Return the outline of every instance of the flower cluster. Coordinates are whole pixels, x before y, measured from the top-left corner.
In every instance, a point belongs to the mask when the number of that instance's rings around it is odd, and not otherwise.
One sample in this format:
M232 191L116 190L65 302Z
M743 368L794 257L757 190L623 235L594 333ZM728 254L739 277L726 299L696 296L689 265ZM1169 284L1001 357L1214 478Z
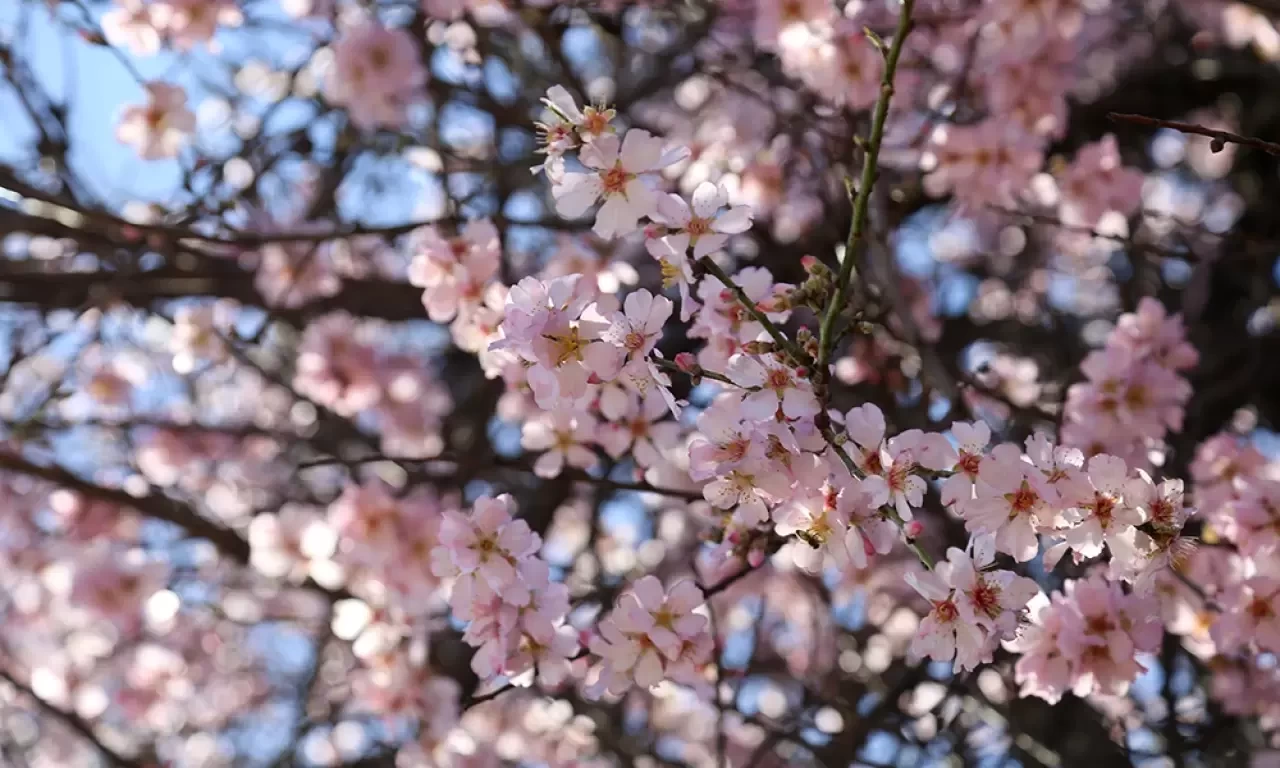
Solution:
M326 83L326 97L334 103L346 107L356 125L366 130L401 127L407 119L406 109L413 100L421 97L427 77L419 48L407 30L385 27L373 20L346 30L334 45L333 71Z
M1016 675L1024 695L1034 695L1055 703L1067 691L1083 696L1094 692L1120 696L1145 668L1137 660L1137 654L1156 651L1162 634L1154 598L1149 595L1126 593L1118 583L1094 576L1067 582L1064 592L1055 592L1051 599L1040 595L1031 607L1033 625L1009 646L1022 655L1016 665Z
M1089 455L1104 452L1114 454L1137 466L1145 466L1147 452L1171 430L1181 430L1184 407L1191 393L1190 384L1178 373L1196 365L1198 355L1186 339L1181 317L1168 315L1160 301L1144 296L1135 313L1122 315L1103 349L1090 353L1080 366L1087 380L1068 388L1062 442L1082 449Z
M655 576L646 576L636 581L619 599L612 612L598 624L597 634L590 639L590 652L602 659L596 681L587 689L594 695L605 693L619 694L634 686L649 688L667 679L686 685L705 689L706 681L700 674L702 665L708 662L714 648L708 617L696 611L704 602L703 591L689 581L680 581L666 590Z
M907 574L907 581L931 606L912 642L912 653L942 661L953 661L956 671L973 669L980 663L990 662L998 643L1016 639L1025 606L1041 592L1035 581L1006 570L993 569L996 552L993 539L988 535L972 538L967 551L951 548L946 561L931 571Z
M434 573L442 577L455 577L449 603L455 617L468 623L463 638L478 650L472 659L472 668L483 680L499 676L518 677L534 669L542 684L557 685L568 673L570 660L577 651L577 635L562 624L569 607L567 586L551 581L549 565L537 555L542 539L522 520L512 518L516 503L508 494L477 499L469 513L446 511L440 530L438 546L432 552Z

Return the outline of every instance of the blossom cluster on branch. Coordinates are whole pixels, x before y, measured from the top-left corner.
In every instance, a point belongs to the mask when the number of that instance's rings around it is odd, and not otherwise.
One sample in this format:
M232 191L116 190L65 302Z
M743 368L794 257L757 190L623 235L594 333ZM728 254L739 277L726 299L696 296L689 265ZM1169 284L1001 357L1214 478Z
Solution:
M572 3L543 0L22 0L13 35L0 18L0 70L30 163L0 163L0 761L150 768L268 766L735 766L924 764L947 752L968 762L1242 764L1266 768L1280 751L1280 489L1268 355L1280 314L1263 190L1277 189L1275 166L1240 162L1249 153L1280 156L1274 143L1246 136L1251 89L1265 95L1280 33L1263 0L714 0ZM85 151L81 71L108 61L135 92L104 126L110 152ZM85 157L136 163L140 184L175 176L172 190L123 202L83 178ZM1202 125L1128 114L1129 97L1154 113L1185 97ZM64 68L49 67L46 36L63 35Z

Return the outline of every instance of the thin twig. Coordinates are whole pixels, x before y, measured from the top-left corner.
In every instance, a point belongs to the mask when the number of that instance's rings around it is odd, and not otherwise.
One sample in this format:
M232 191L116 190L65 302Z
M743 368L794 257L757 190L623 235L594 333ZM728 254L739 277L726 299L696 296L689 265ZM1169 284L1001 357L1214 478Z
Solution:
M836 324L848 301L850 285L853 279L857 247L864 234L872 189L878 177L878 160L890 103L894 90L893 83L899 59L906 39L912 28L911 16L915 0L903 0L898 25L892 42L884 57L885 64L880 93L874 109L870 134L866 144L865 156L861 176L854 200L851 224L833 295L820 324L817 375L825 380L832 352L837 339Z
M1280 156L1280 144L1234 133L1210 128L1198 124L1162 119L1136 114L1109 112L1107 118L1114 122L1125 122L1145 126L1171 129L1183 133L1203 136L1212 139L1211 150L1215 152L1222 151L1228 142L1260 150L1274 156Z
M756 321L760 323L773 339L780 349L785 351L799 364L808 365L812 362L808 355L793 341L786 336L782 331L732 279L708 256L704 256L697 263L713 275L732 292L738 301Z

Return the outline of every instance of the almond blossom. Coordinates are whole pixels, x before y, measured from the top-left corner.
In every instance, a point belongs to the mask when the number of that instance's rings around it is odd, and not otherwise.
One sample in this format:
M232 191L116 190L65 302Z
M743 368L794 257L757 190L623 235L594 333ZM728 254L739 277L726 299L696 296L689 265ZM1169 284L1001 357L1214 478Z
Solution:
M509 596L518 605L529 601L529 589L518 578L517 563L537 551L541 543L540 536L531 532L526 521L512 518L515 502L509 494L503 494L495 498L483 497L477 499L470 514L449 511L445 514L440 532L441 564L437 571L444 567L442 560L445 554L449 565L465 577L474 574L481 576L489 587L503 593L504 599Z
M557 477L567 465L581 470L591 469L600 461L591 447L595 442L597 426L595 419L589 413L564 410L559 410L544 415L539 419L525 423L522 433L521 445L527 450L544 451L535 462L534 471L540 477Z
M409 103L420 96L427 79L418 47L409 33L402 29L385 27L373 20L346 30L334 44L334 59L332 71L325 84L325 96L336 104L348 107L353 121L364 130L373 130L380 127L395 128L403 126L407 118L406 109Z
M905 577L908 584L930 604L930 609L912 638L911 653L918 657L926 657L939 661L954 661L956 671L972 669L990 656L986 638L981 627L962 618L956 594L946 578L946 565L935 571L908 573Z
M951 431L959 444L959 450L954 463L951 476L944 481L941 487L941 500L944 505L956 505L959 510L965 509L967 502L974 497L974 489L979 477L979 473L984 451L990 439L990 429L984 422L969 423L956 422L952 424Z
M1128 468L1120 458L1100 454L1089 460L1087 474L1093 488L1083 497L1063 499L1063 504L1068 507L1066 518L1069 527L1061 534L1070 547L1086 558L1099 556L1104 543L1111 548L1113 557L1127 558L1132 552L1127 534L1134 527L1144 522L1143 513L1124 497L1128 486Z
M1002 640L1012 640L1019 624L1021 611L1040 590L1034 580L1017 575L1010 571L993 569L996 551L994 540L988 536L978 536L971 540L968 553L952 547L948 552L950 582L957 592L957 605L964 620L982 627L990 637L997 637Z
M1280 579L1270 574L1258 574L1246 579L1235 586L1225 596L1225 609L1210 630L1213 639L1220 649L1231 651L1253 642L1261 649L1275 653L1280 651Z
M116 129L116 138L121 142L133 146L142 159L151 160L175 157L187 143L196 126L195 114L186 107L186 91L180 86L158 81L152 81L145 84L147 104L143 106L130 106L124 112Z
M589 172L568 172L556 181L552 189L558 213L567 218L578 218L603 197L605 203L598 211L593 231L602 238L611 239L634 231L640 218L652 215L657 209L658 195L654 188L657 172L682 159L683 151L664 151L664 141L643 130L632 129L620 140L612 134L603 135L582 150L580 159Z
M758 421L772 420L778 413L788 419L811 418L819 412L820 406L805 372L788 365L773 354L757 355L738 354L729 360L727 373L734 383L741 387L754 390L743 397L743 412L748 418Z
M871 503L876 506L891 504L902 521L913 520L913 508L918 508L922 504L927 484L916 472L921 465L916 457L927 453L920 450L923 435L917 430L902 433L888 440L880 451L878 459L873 464L869 457L863 458L868 466L879 465L880 472L874 474L868 470L864 487L871 498Z
M696 260L721 250L731 235L747 231L751 226L752 212L749 206L739 205L723 210L728 203L728 196L721 187L710 182L702 182L694 190L689 203L680 196L672 194L664 195L658 199L656 211L651 218L663 227L663 236L672 250L683 253L692 247L692 258Z
M1033 602L1031 609L1032 625L1008 647L1022 654L1014 669L1024 695L1033 695L1055 703L1067 690L1082 696L1095 691L1121 695L1144 669L1137 659L1137 654L1155 651L1161 635L1153 598L1124 593L1119 584L1095 576L1088 579L1068 581L1064 591Z
M642 289L628 295L623 304L623 311L614 312L610 318L610 326L601 333L601 339L605 344L592 346L593 353L587 362L597 375L604 379L612 379L628 364L644 360L654 348L673 309L671 301L662 296L653 296L649 291Z
M480 306L484 301L486 288L498 273L501 261L501 241L497 230L488 219L469 221L456 238L446 239L433 227L426 227L414 233L417 253L409 268L408 277L413 285L424 288L423 303L429 318L436 322L448 322L468 307Z
M703 592L691 582L682 581L664 591L660 582L653 576L646 576L636 581L630 590L621 596L612 612L598 624L599 634L592 637L589 646L592 654L601 658L596 681L588 689L589 695L598 696L605 692L620 693L634 685L643 688L654 686L668 676L678 682L693 683L694 668L706 662L712 649L707 617L693 611L704 602Z
M647 396L628 396L626 409L613 420L600 424L597 430L596 440L609 456L616 460L630 454L640 467L648 468L661 462L663 453L674 448L679 444L683 430L677 422L662 419L667 413L668 405L661 396L651 394Z
M996 550L1011 554L1019 563L1031 560L1039 549L1038 532L1053 523L1051 503L1057 500L1035 467L1023 461L1015 446L997 446L980 464L975 498L962 506L967 530L971 532L993 534Z

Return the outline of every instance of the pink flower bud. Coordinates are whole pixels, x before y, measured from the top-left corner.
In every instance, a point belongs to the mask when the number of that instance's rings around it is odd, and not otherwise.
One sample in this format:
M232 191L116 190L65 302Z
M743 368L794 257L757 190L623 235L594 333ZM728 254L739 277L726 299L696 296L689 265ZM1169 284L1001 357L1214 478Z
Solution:
M674 362L679 369L686 373L694 373L699 367L695 357L692 353L686 352L681 352L675 356Z
M904 533L908 539L915 539L923 533L924 529L924 525L918 520L912 520L904 525Z
M800 366L795 369L795 372L798 377L805 378L809 377L809 372L808 368L804 366Z
M812 271L814 267L818 265L819 263L818 259L811 255L806 255L802 257L801 262L802 267L807 271Z
M748 553L747 558L748 564L754 568L760 567L765 562L765 551L761 548L753 547Z
M869 537L863 532L862 537L865 555L866 554L868 558L876 556L876 551L873 543Z

